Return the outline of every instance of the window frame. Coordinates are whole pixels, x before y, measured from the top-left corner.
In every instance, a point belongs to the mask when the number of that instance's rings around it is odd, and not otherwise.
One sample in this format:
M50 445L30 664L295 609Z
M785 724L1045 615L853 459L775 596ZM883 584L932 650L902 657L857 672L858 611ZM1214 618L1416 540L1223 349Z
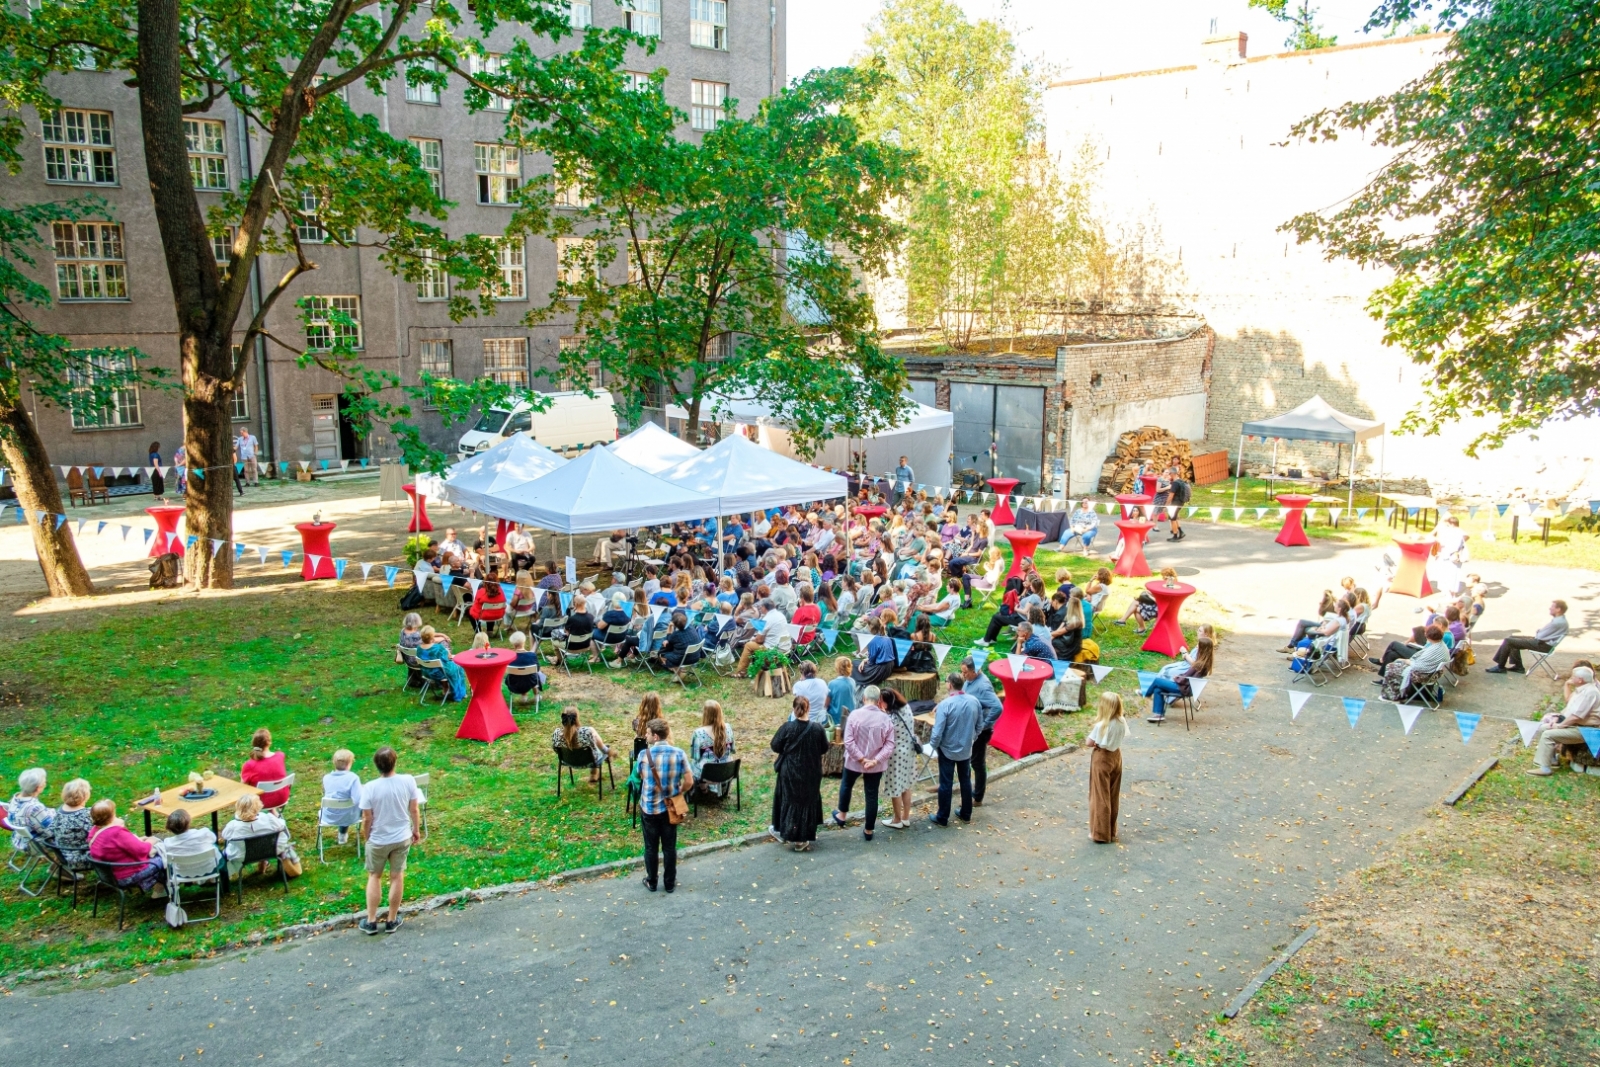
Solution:
M568 18L569 28L576 32L581 32L593 25L593 7L592 0L567 0Z
M469 74L480 74L498 75L504 73L505 53L491 53L483 54L471 53L468 58ZM504 112L511 110L513 102L510 98L491 91L489 95L489 102L483 110Z
M404 98L407 103L425 106L442 106L442 90L437 86L425 82L413 83L408 76L409 69L414 66L432 72L438 72L438 62L430 57L406 62L403 74L405 85Z
M477 202L485 206L514 206L522 184L522 159L519 146L493 142L474 142L474 162ZM504 199L492 199L497 181L503 190ZM504 169L495 170L496 163Z
M354 343L351 347L357 350L364 350L364 330L361 312L361 296L354 294L308 294L305 299L308 305L306 310L314 315L317 311L316 304L321 303L323 312L338 310L343 312L354 322ZM334 324L331 320L312 318L306 325L305 335L307 351L327 352L333 350L336 331L348 331L346 327ZM335 307L335 301L350 301L349 306ZM315 341L313 331L317 331Z
M716 129L726 117L726 104L728 97L729 83L697 79L692 79L691 86L690 124L693 131L708 132ZM715 103L706 103L699 99L707 87L718 90ZM707 120L710 124L704 125Z
M187 151L192 181L196 190L202 192L226 192L230 187L230 172L227 154L226 123L222 120L203 117L185 117L183 121ZM214 146L207 146L206 132L214 126L218 137ZM220 184L213 183L212 178L214 169L220 169ZM191 137L191 126L197 131L197 137ZM197 138L201 147L196 147Z
M74 404L69 411L70 424L73 432L94 432L142 427L142 406L139 388L136 382L113 390L112 407L100 409L98 418L94 422L82 421L84 416ZM83 379L87 370L77 361L68 369L69 381L74 382L74 392L82 392L92 383L96 366L105 365L107 370L121 370L133 357L121 354L102 353L89 359L88 380ZM131 407L132 418L123 419L121 413ZM106 422L104 416L109 412L114 417ZM77 385L81 380L85 384Z
M443 139L413 136L408 138L409 142L418 149L421 169L428 173L432 181L435 195L442 200L444 196L443 155ZM432 146L435 165L429 166L429 151L427 146Z
M449 297L449 277L441 261L437 259L431 251L423 250L420 257L423 272L416 282L416 298L418 302L434 303L447 301Z
M435 378L454 378L453 340L448 338L428 338L418 341L419 374L426 373ZM430 359L429 351L437 352L441 350L445 353L444 374L439 374L436 369L439 365L438 359ZM430 390L424 397L422 404L423 410L439 410Z
M40 111L40 125L46 182L52 184L105 186L120 186L120 173L116 157L114 113L108 110L61 107ZM74 128L82 132L83 140L71 140L70 135ZM70 116L79 116L76 127ZM102 130L104 139L96 139ZM74 176L81 171L86 177ZM59 173L52 177L53 167Z
M482 338L483 376L498 384L527 389L531 380L530 348L527 337L514 337ZM521 367L507 366L504 361L507 354L514 354L520 347ZM495 354L491 357L491 345Z
M622 0L622 7L625 29L642 37L662 38L662 0Z
M497 256L499 279L490 296L497 301L523 301L528 300L526 239L521 236L503 236L498 240ZM515 279L515 291L508 291L509 285Z
M691 47L723 51L728 51L728 0L690 0L690 41ZM715 17L720 13L720 23Z
M103 220L57 220L51 224L51 245L55 267L57 300L64 303L128 302L126 245L122 224ZM85 280L91 280L95 295L85 295ZM114 247L115 255L101 254L108 246Z
M294 224L296 237L301 244L328 244L329 232L318 214L322 204L322 195L314 190L300 190L300 212L303 218L297 218Z

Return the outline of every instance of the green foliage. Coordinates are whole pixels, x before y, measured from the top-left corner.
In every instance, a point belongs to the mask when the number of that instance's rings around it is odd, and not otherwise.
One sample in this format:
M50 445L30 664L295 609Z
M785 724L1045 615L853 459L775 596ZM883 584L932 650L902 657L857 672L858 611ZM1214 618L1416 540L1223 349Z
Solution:
M1337 44L1336 36L1324 34L1316 23L1317 9L1306 0L1295 3L1290 0L1248 0L1248 7L1265 11L1278 21L1290 27L1290 31L1284 42L1285 47L1295 51L1302 51L1327 47Z
M1394 272L1393 280L1374 290L1367 307L1385 325L1385 338L1427 369L1428 396L1402 423L1403 429L1433 433L1466 415L1494 420L1468 451L1500 445L1511 433L1600 411L1600 298L1594 265L1600 242L1600 162L1594 154L1596 113L1600 113L1600 25L1588 0L1473 1L1446 5L1440 14L1444 26L1460 24L1437 67L1391 95L1320 112L1297 125L1296 134L1318 141L1354 132L1394 151L1394 159L1337 211L1302 214L1284 225L1302 242L1319 241L1329 255ZM1378 11L1385 20L1411 18L1423 5L1397 0Z
M754 678L763 672L780 670L786 668L789 664L788 654L778 649L762 649L752 654L748 667L748 677Z
M433 543L432 539L426 534L417 534L407 539L404 546L404 556L407 568L414 568L425 552Z

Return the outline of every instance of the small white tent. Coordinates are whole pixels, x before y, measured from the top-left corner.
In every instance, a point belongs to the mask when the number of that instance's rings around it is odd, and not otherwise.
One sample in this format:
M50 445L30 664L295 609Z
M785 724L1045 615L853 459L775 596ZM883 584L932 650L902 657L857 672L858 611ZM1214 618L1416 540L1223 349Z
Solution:
M655 422L645 422L638 429L606 446L618 457L652 474L657 474L699 454L701 450L673 435Z
M530 482L566 464L565 458L540 445L527 435L518 433L492 448L448 468L436 495L470 510L492 514L499 493L512 487Z
M741 435L735 434L660 474L663 480L719 501L719 516L847 496L849 484L845 478L783 456L753 443Z
M568 534L590 533L714 517L719 504L713 497L667 482L623 460L605 448L594 448L542 477L498 491L492 498L486 497L476 509L496 517Z

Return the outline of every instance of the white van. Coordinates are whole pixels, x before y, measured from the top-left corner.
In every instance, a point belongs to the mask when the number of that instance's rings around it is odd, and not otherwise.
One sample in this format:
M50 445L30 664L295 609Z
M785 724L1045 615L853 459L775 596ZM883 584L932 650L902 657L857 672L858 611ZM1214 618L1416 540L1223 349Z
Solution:
M492 408L485 412L475 426L461 437L458 444L458 455L463 460L498 444L516 433L526 433L539 444L556 452L588 448L609 443L616 439L618 426L611 395L601 389L592 397L578 391L549 393L552 404L544 411L535 413L527 403L520 402L510 409Z

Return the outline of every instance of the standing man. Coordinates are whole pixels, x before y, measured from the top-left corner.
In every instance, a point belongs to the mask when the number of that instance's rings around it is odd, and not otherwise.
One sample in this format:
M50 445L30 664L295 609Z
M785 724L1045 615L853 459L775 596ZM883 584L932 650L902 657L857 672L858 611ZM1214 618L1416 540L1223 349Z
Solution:
M1503 639L1494 656L1494 666L1487 668L1485 674L1525 673L1521 658L1521 651L1529 650L1548 654L1568 633L1567 606L1565 600L1553 600L1549 607L1550 621L1540 628L1531 638L1514 636Z
M951 673L947 678L948 695L935 708L935 722L929 744L924 749L924 755L937 754L939 772L938 783L938 805L936 813L929 816L929 821L941 827L949 824L954 778L960 779L961 804L957 817L964 822L970 822L972 809L971 758L982 706L976 698L964 692L964 679L961 673Z
M253 487L258 486L259 470L258 456L259 442L250 432L248 425L240 425L235 444L237 461L243 464L243 477L246 485Z
M1167 512L1169 521L1169 541L1180 541L1186 536L1180 525L1180 509L1189 502L1192 496L1190 484L1182 477L1178 464L1173 464L1167 471L1163 481L1158 482L1158 489L1165 484Z
M896 494L896 505L903 503L914 482L914 472L906 456L902 455L899 459L899 463L894 472L894 483Z
M987 780L986 755L994 728L1002 712L1002 705L989 679L978 672L973 660L969 657L961 662L962 691L977 700L981 707L971 753L971 762L973 781L973 805L981 806L985 797Z
M671 822L667 810L668 798L686 794L695 785L685 752L669 743L670 727L666 719L654 718L645 726L650 746L639 754L638 776L641 783L640 805L645 865L644 887L654 893L660 883L668 894L675 892L677 825ZM658 864L661 877L658 883Z
M364 785L361 792L362 836L366 843L366 864L368 875L366 895L367 915L358 925L364 934L393 933L404 923L399 914L403 895L405 865L409 847L421 841L419 803L421 796L413 776L394 774L398 756L392 747L384 745L374 753L373 762L380 775L378 779ZM389 869L389 895L387 921L379 925L377 917L382 897L382 875L386 863Z

